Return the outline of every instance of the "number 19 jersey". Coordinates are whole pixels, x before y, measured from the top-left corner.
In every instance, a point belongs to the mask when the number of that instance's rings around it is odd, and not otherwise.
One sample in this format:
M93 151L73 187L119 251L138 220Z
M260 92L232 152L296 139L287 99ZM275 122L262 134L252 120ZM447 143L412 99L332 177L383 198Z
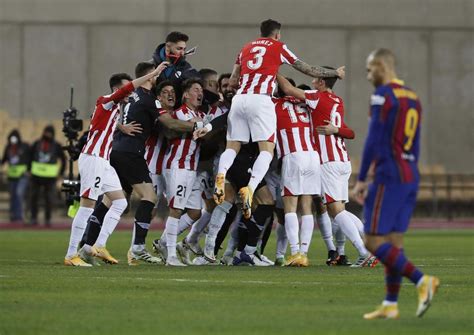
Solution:
M236 63L241 66L239 84L239 88L236 94L262 94L271 96L275 88L275 81L276 75L281 64L287 64L292 65L298 59L287 47L284 43L270 38L260 38L250 42L243 47L237 58Z

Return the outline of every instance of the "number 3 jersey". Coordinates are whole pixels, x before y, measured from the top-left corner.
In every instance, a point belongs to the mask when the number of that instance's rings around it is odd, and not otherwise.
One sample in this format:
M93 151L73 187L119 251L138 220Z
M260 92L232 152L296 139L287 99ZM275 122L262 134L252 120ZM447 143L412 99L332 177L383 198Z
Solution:
M388 84L377 87L371 98L369 129L364 148L361 165L359 180L366 180L370 164L375 163L375 182L384 184L415 183L419 181L418 163L420 147L420 125L422 109L417 95L400 80L395 80Z
M306 151L316 151L316 147L312 133L309 113L305 103L293 97L285 97L283 98L273 98L272 100L275 105L275 109L277 117L277 150L278 158L281 158L291 153Z
M351 161L345 146L344 140L341 136L333 135L328 135L318 134L316 130L317 126L323 126L327 125L326 121L330 121L335 126L341 129L348 129L344 122L344 107L343 100L332 92L312 90L313 91L305 91L306 104L310 110L312 129L315 138L316 148L320 155L322 164L335 161L342 162L346 162Z
M250 42L243 47L237 58L236 63L241 66L239 84L239 88L236 94L262 94L271 96L276 86L275 81L276 75L281 64L285 63L290 65L295 63L298 58L290 51L284 43L270 38L260 38Z

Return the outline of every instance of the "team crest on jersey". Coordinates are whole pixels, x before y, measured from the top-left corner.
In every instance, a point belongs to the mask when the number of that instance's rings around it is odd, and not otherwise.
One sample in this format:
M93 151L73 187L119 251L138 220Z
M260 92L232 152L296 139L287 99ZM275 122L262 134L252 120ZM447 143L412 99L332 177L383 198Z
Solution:
M182 73L181 71L176 71L175 75L176 77L177 78L181 77Z

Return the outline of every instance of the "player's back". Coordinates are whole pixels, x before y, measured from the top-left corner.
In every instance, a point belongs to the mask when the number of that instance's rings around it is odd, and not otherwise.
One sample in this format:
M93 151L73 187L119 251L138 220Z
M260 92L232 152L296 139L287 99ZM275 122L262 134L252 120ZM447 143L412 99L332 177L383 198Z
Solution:
M159 102L151 91L141 87L138 87L131 99L131 101L125 106L123 114L122 123L127 124L135 122L142 127L142 132L135 134L132 136L119 132L113 142L113 150L127 152L132 152L138 154L143 155L145 151L145 143L155 125L156 118L159 116L159 110L161 106Z
M416 182L420 179L417 165L419 157L420 136L421 106L420 102L415 92L409 88L401 81L395 80L388 84L378 87L371 99L372 113L374 112L373 108L380 108L378 115L384 128L382 134L381 143L381 147L376 158L376 179L381 182L396 182L407 183Z
M339 136L318 134L315 127L327 125L326 121L330 121L335 126L339 128L345 127L344 120L344 104L342 98L329 91L315 91L305 91L306 103L311 111L311 120L313 132L315 137L315 141L323 163L335 161L339 161L346 162L350 160L343 138Z
M238 56L236 63L241 66L240 73L239 89L237 94L262 94L271 95L275 87L275 81L276 75L281 64L293 64L298 58L287 48L285 44L277 40L269 38L259 38L254 41L247 43L242 49Z
M305 103L292 97L285 97L281 98L276 98L272 99L275 104L275 109L277 116L277 149L278 157L282 157L292 152L311 151L315 151L315 145L311 131L311 128L309 112Z

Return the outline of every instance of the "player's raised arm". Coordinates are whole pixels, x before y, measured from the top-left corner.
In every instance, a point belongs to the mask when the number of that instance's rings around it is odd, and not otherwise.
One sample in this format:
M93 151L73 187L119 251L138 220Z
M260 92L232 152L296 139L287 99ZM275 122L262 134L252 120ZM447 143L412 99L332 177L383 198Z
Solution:
M240 64L234 64L233 70L230 78L229 79L229 85L234 88L237 89L239 85L239 80L241 69L241 68Z
M132 83L135 89L141 86L151 78L159 76L164 69L169 65L169 62L162 62L151 72L143 76L133 80Z
M310 65L299 59L297 59L292 65L295 69L307 75L315 78L328 77L337 77L341 79L345 78L345 66L340 67L335 70L328 69L321 66L316 66Z
M158 118L159 122L160 122L167 128L174 131L181 132L191 132L197 128L201 128L202 126L202 121L197 121L195 122L191 120L189 121L185 121L177 119L175 119L168 113L162 113Z
M296 98L301 100L305 100L305 91L294 86L283 76L279 74L277 74L277 80L278 84L281 89L285 94L285 95L292 96Z

